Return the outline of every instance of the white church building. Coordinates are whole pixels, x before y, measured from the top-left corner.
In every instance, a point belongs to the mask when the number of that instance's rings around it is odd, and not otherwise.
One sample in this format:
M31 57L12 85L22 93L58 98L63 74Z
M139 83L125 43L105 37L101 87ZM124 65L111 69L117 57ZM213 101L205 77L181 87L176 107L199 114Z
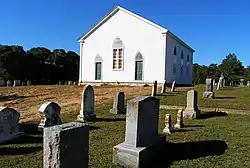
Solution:
M113 83L118 82L122 84L145 83L150 84L156 79L159 83L163 83L165 79L169 84L176 80L176 84L192 84L192 72L193 54L194 50L174 34L168 30L138 15L119 6L117 6L99 22L91 28L88 32L78 39L80 46L80 58L79 81L81 83Z

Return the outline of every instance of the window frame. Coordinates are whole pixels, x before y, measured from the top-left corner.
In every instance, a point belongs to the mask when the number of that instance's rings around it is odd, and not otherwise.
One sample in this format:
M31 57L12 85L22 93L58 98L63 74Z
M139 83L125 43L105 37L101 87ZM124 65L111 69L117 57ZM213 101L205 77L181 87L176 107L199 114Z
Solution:
M123 71L124 69L124 49L125 49L123 41L118 37L113 41L112 48L112 71ZM119 68L119 65L120 59L122 63L121 64L121 68ZM121 54L121 59L120 57ZM115 64L113 63L116 62ZM114 66L115 65L117 66Z

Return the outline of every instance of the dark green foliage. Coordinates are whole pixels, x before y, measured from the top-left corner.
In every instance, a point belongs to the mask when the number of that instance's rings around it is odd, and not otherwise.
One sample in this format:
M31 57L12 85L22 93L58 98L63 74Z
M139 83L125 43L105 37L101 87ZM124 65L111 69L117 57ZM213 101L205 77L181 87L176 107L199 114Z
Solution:
M52 53L49 49L42 47L38 47L32 48L26 52L25 52L21 46L14 46L0 45L0 76L6 79L4 80L12 80L16 79L26 81L31 81L36 84L54 84L60 81L66 81L70 80L74 81L78 79L79 55L72 51L67 52L63 49L55 49Z

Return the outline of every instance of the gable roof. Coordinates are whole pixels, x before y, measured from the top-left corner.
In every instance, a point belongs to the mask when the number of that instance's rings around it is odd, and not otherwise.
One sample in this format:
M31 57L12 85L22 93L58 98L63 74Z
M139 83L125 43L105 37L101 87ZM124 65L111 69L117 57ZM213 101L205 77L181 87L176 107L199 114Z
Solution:
M167 29L157 24L134 13L128 10L121 7L121 6L117 6L111 10L108 14L104 16L104 18L100 20L100 21L87 31L88 32L84 34L80 37L78 39L79 42L83 41L107 21L120 10L124 12L145 22L155 27L164 33L168 34L183 45L189 49L193 52L194 52L194 50L184 42L181 40L175 35Z

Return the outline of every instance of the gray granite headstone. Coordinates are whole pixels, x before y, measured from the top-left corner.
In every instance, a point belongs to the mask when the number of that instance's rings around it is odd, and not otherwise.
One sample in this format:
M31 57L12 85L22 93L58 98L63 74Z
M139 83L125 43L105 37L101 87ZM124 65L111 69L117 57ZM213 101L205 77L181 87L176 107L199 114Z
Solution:
M165 93L166 91L167 84L165 79L162 85L161 93Z
M80 113L77 117L77 120L82 122L85 121L94 121L96 117L96 115L94 111L94 100L95 102L94 98L95 98L94 94L94 90L92 86L91 85L87 85L84 90L82 94L81 108Z
M89 127L83 123L72 122L65 124L44 128L43 153L43 162L44 168L88 168L89 150Z
M197 102L198 96L198 92L194 90L189 90L187 93L187 108L186 106L184 113L183 111L184 118L198 118L200 115L200 110L198 109Z
M213 86L213 79L209 78L207 80L206 78L205 91L203 93L203 97L206 98L213 98L214 97Z
M171 89L171 92L175 92L175 87L176 81L173 81Z
M153 83L152 87L152 91L151 96L156 96L157 90L157 83L156 79Z
M155 98L156 97L141 96L128 101L127 104L126 123L125 140L124 142L113 147L113 163L135 168L144 167L150 163L151 159L155 157L162 150L161 146L165 140L165 135L158 134L158 128L159 106L159 99Z
M110 108L110 113L117 114L122 114L126 113L126 110L124 104L124 100L125 96L124 92L116 92L114 96L113 104L113 108L111 110Z
M44 127L48 127L56 125L60 125L62 122L61 123L60 112L61 108L57 103L53 102L45 102L45 103L41 105L38 111L39 111L41 118L41 119L40 123L38 127L39 129L43 129Z
M15 110L11 108L4 107L0 107L0 143L11 140L20 136L23 134L20 130L19 123L20 114Z

